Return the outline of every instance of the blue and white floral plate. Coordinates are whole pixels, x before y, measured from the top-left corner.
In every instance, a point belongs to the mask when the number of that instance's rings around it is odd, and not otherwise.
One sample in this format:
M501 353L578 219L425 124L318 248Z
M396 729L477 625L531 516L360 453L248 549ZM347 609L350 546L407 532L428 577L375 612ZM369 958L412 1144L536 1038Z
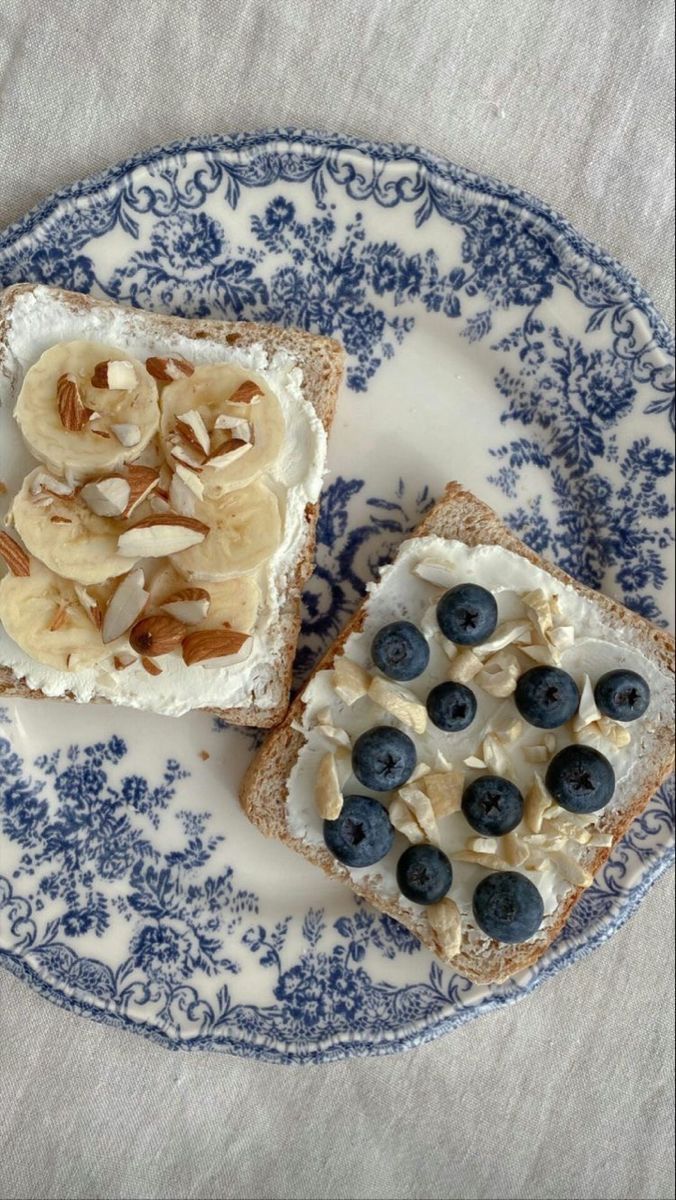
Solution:
M305 672L352 611L369 579L449 478L459 478L497 508L526 541L588 584L602 587L654 621L666 621L666 597L672 594L673 372L669 331L633 278L537 200L416 149L287 131L196 140L146 154L57 194L0 237L0 287L18 280L40 280L161 311L270 320L331 333L344 340L349 366L332 441L320 523L317 571L307 590L299 673ZM439 965L397 923L370 910L283 847L266 842L241 815L235 793L255 740L201 714L173 721L122 710L21 702L4 708L0 733L0 962L44 995L69 1009L152 1037L168 1047L222 1050L288 1064L391 1051L420 1043L518 997L608 937L622 923L673 855L673 787L664 787L616 851L545 959L506 985L479 988Z

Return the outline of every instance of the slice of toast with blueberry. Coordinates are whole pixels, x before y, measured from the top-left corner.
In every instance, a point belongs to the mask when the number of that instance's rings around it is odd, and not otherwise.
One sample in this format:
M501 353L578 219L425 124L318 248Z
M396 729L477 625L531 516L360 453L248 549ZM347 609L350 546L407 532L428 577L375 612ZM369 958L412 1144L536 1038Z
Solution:
M616 844L674 768L674 642L670 636L610 598L588 589L529 550L480 499L453 483L397 555L295 701L283 724L270 735L245 776L240 799L246 813L264 834L278 838L407 927L443 961L476 982L500 981L533 964L546 950Z

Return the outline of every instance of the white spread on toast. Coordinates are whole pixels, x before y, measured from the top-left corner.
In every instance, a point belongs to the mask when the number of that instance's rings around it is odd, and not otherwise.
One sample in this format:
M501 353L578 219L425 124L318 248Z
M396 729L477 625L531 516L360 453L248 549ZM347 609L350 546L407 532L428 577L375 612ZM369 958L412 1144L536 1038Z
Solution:
M115 348L121 356L142 363L152 356L185 358L197 367L226 363L233 367L233 379L251 372L264 390L263 402L250 409L260 415L273 404L283 431L267 460L261 458L267 428L261 428L257 445L232 457L238 461L225 472L217 461L208 484L232 477L236 482L222 499L235 510L247 487L257 505L256 536L268 539L267 557L234 579L232 570L219 575L220 555L208 553L206 544L182 552L190 557L183 585L223 592L223 616L255 607L255 621L245 653L234 655L230 663L201 662L198 641L189 666L178 652L163 654L157 661L162 674L149 675L138 658L129 665L122 654L122 669L111 659L65 671L24 651L0 625L0 665L10 668L30 688L56 698L68 693L82 703L98 698L175 717L195 708L270 707L275 701L279 664L288 651L288 634L279 618L291 580L305 548L307 533L306 508L318 500L325 468L327 440L323 425L303 392L301 371L293 355L281 350L270 357L261 345L243 348L156 330L138 314L117 308L76 311L41 288L18 297L7 322L5 370L0 380L1 432L10 464L9 497L20 490L22 479L36 466L11 414L24 375L50 347L86 339ZM199 521L205 502L188 463L180 462L172 482L177 487L168 500L192 506L189 519ZM129 414L122 411L112 436L99 442L129 462L137 430ZM245 444L259 415L228 428L227 418L218 424L219 439L236 438ZM57 514L53 539L42 539L45 548L69 527ZM279 526L272 527L266 511L277 500ZM93 497L98 505L108 503L113 491ZM43 606L39 597L30 597L40 619ZM263 478L249 484L256 463ZM70 604L73 587L64 580L68 594L63 603ZM69 499L60 497L47 503L63 506ZM176 553L172 565L182 570L180 553ZM162 500L156 500L152 512L162 513ZM135 516L145 518L148 508L140 506ZM74 461L71 474L78 480L78 464ZM214 602L212 627L219 612ZM23 430L32 445L32 431ZM186 424L196 419L188 411ZM118 642L110 647L120 655Z
M591 850L609 843L603 817L625 807L635 792L634 774L655 729L673 719L673 682L637 649L622 642L622 631L608 626L599 607L522 556L496 545L471 546L430 535L404 542L394 563L382 571L380 583L370 585L362 629L349 635L335 669L317 672L304 692L303 745L288 781L287 822L290 834L313 845L323 845L322 821L315 804L316 765L331 746L326 727L346 731L351 743L370 726L387 723L403 729L415 740L419 765L408 785L390 796L370 792L352 776L344 782L344 793L367 794L396 807L392 819L398 831L390 854L372 867L348 870L354 879L366 880L381 898L395 899L406 911L423 911L400 893L396 880L396 862L410 840L433 840L452 860L454 879L449 895L457 905L470 940L484 937L472 924L472 896L477 883L491 868L524 871L542 893L546 922L572 887L591 882L583 865ZM474 647L482 663L461 662L460 677L469 680L479 705L472 726L460 733L445 733L428 721L423 732L412 732L410 715L403 709L404 722L374 700L370 680L381 678L371 664L370 645L379 628L402 617L421 627L430 644L430 663L423 674L405 685L409 699L424 703L430 688L453 675L460 653L441 634L434 615L436 603L446 588L471 581L493 592L498 604L498 628L487 646ZM505 663L516 654L522 672L539 661L558 663L574 677L584 696L586 679L621 667L639 672L651 686L651 704L645 716L627 728L608 721L601 727L589 703L582 703L580 716L563 727L546 733L521 720L511 697ZM616 793L605 810L583 817L572 817L552 803L540 782L552 754L577 740L590 742L610 760L616 773ZM513 834L501 839L478 838L459 809L458 772L465 787L485 769L510 776L526 798L525 819ZM502 686L491 687L491 678L503 673ZM492 658L496 660L494 668L481 678ZM444 774L454 772L445 788Z

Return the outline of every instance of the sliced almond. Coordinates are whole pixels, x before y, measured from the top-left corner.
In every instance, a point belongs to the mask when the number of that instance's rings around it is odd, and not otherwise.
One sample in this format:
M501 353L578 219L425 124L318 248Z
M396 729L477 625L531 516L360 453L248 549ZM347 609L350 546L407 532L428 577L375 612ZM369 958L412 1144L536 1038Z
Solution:
M253 380L247 380L240 385L236 390L228 399L228 404L249 404L258 403L260 397L264 394L262 389Z
M574 731L578 732L588 726L596 722L601 718L601 714L596 704L593 686L589 675L585 673L578 710L573 719L572 724Z
M132 626L129 636L129 641L133 650L141 656L156 657L172 652L182 643L187 631L186 626L171 615L163 613L142 618Z
M102 625L102 639L104 644L108 644L125 634L137 620L147 604L148 594L145 585L143 569L138 568L130 572L120 581L107 606Z
M130 488L130 496L124 513L125 517L130 517L139 505L152 493L159 483L159 472L154 468L137 464L133 464L127 467L125 476Z
M331 710L327 708L317 712L316 716L314 728L331 742L344 749L351 749L351 741L349 735L346 730L333 725Z
M218 415L214 423L214 430L220 431L224 430L228 431L231 437L246 442L254 442L255 438L253 425L244 418L232 416L228 414L223 413Z
M536 773L525 797L524 810L524 818L526 826L535 835L541 831L545 811L551 804L551 798L540 775Z
M102 429L93 429L92 427L91 432L94 435L104 439L110 439L111 437L110 433Z
M63 524L73 524L72 519L59 515L54 515L50 517L50 523Z
M397 797L391 802L388 812L392 826L401 833L413 844L420 844L426 840L426 836L406 803L402 799Z
M559 656L566 650L572 647L575 641L575 631L573 626L559 626L552 629L548 636L548 641L553 650L557 652Z
M159 606L174 593L179 585L176 572L170 563L155 562L149 569L150 575L148 580L149 602L154 607Z
M320 817L327 820L334 820L339 816L343 806L343 797L337 772L335 755L330 752L323 755L319 764L315 784L315 804Z
M189 444L182 442L172 444L171 456L176 460L196 472L200 472L203 468L206 461L206 457L202 451Z
M166 498L161 493L157 492L152 494L149 499L149 505L152 511L160 515L165 515L171 513L171 506Z
M213 468L218 470L230 464L243 456L243 455L254 448L251 442L233 438L228 441L213 455L208 460L208 465Z
M336 657L333 664L333 686L340 699L350 706L368 693L371 681L371 676L363 667L343 654Z
M81 606L93 624L97 629L101 629L103 621L103 614L97 601L87 590L84 586L78 583L74 583L74 589L79 602Z
M211 600L209 592L201 588L185 588L171 595L161 606L162 610L186 626L198 625L205 619L209 611Z
M123 651L114 656L113 661L114 668L119 671L127 669L137 661L136 655Z
M401 687L395 686L388 681L379 677L374 677L369 685L368 697L398 720L420 734L424 733L427 726L427 712L426 708L413 693Z
M177 461L175 472L175 476L178 476L194 495L196 499L201 500L204 496L204 485L196 473Z
M549 853L550 860L567 882L576 887L586 888L592 883L593 877L591 873L569 854L562 850L556 850Z
M511 867L523 865L528 860L528 850L526 842L513 831L508 834L501 837L499 844L499 855L507 861Z
M30 577L30 558L26 551L8 534L4 531L0 531L0 556L4 561L12 575L19 577Z
M185 517L193 518L197 507L197 499L192 489L186 484L181 475L177 472L172 478L169 490L169 506L177 513Z
M53 496L60 497L68 497L73 495L74 487L68 480L61 480L47 472L41 471L37 472L31 484L30 491L33 496L46 492Z
M137 381L135 368L132 362L125 360L111 360L98 363L95 367L91 380L91 384L94 388L114 390L130 390L136 386Z
M431 773L431 767L423 762L418 762L409 779L408 783L413 783L423 778Z
M486 762L477 755L471 755L463 760L464 765L471 769L478 770L482 770L486 768Z
M193 364L178 354L166 357L160 357L152 356L146 359L145 366L149 374L157 381L161 383L169 383L183 377L190 377L194 372L195 368Z
M581 845L585 845L590 841L592 834L590 830L578 824L573 819L568 819L564 812L551 819L545 819L543 823L543 832L553 837L562 836L570 839Z
M546 641L546 636L553 626L552 598L545 593L543 589L536 589L523 595L522 600L529 614L529 618L535 626L542 639Z
M519 661L515 651L508 649L503 649L489 658L481 671L476 674L476 684L489 694L497 698L506 698L515 691L520 671Z
M623 748L630 744L632 739L630 731L624 726L611 720L606 717L601 717L598 723L598 728L601 735L612 743L616 748Z
M127 448L131 448L139 444L141 440L141 429L137 424L124 422L111 425L111 431L120 444Z
M57 631L66 625L68 618L68 605L65 603L60 603L57 607L53 618L48 628L52 632Z
M79 385L74 375L67 373L58 378L56 390L57 406L59 417L64 428L71 432L80 432L86 427L89 417L89 411L82 401Z
M211 445L209 432L200 413L196 410L189 410L181 414L176 420L176 428L183 439L187 441L206 456L210 454Z
M399 789L399 797L409 808L429 842L435 845L439 845L439 832L435 813L429 796L418 787L407 785Z
M491 870L501 871L509 869L509 863L503 858L497 854L482 853L471 850L462 850L451 854L450 856L453 861L478 865Z
M523 721L518 717L514 717L509 724L501 729L496 730L496 735L503 744L508 745L514 743L521 735L523 731L524 725Z
M610 833L600 832L596 832L591 835L588 844L590 848L607 848L613 846L613 837Z
M481 756L486 766L499 775L503 776L509 774L510 757L504 745L495 732L489 732L484 738L482 743Z
M118 540L118 551L122 556L135 559L147 557L162 557L177 553L203 541L209 531L209 527L196 519L173 514L156 514L143 519L121 534Z
M83 486L80 493L82 500L93 513L102 517L118 517L125 513L131 497L131 488L129 482L120 475L115 475L109 477L91 481Z
M483 658L496 653L517 642L521 643L522 639L526 638L530 642L531 625L528 620L515 619L506 621L496 629L493 635L482 643L478 649Z
M432 559L423 558L414 564L412 571L415 575L439 588L450 589L457 580L457 573L451 565L438 562Z
M189 666L211 659L224 658L237 654L244 646L250 635L229 629L201 630L190 633L183 639L182 648L184 662Z
M430 799L435 816L437 820L460 810L462 798L464 781L464 772L456 770L433 772L425 776L421 786Z
M497 837L490 837L475 836L467 838L465 844L465 849L478 853L497 855L499 847L499 842Z
M482 659L472 650L466 648L458 651L451 661L448 674L451 681L462 683L466 683L472 680L484 667Z
M152 676L159 676L162 672L162 668L150 658L145 656L140 659L141 664L146 672Z
M445 897L433 905L426 906L426 915L430 926L435 936L435 941L439 950L449 959L455 958L460 952L462 941L462 925L460 912L456 903L449 897Z

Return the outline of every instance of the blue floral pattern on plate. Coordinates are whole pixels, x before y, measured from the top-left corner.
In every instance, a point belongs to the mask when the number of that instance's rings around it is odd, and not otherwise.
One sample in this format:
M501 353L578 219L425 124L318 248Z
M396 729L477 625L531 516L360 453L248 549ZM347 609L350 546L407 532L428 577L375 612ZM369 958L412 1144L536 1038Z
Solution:
M592 586L610 589L635 610L663 623L673 540L673 347L666 327L632 278L537 200L414 149L285 132L192 142L151 153L58 194L0 237L0 286L28 278L183 315L240 317L298 325L340 337L347 351L349 443L334 437L335 473L325 489L319 518L317 568L304 593L305 620L296 663L299 682L352 612L364 589L452 472L490 499L528 542ZM129 714L89 712L83 724L94 736L73 735L72 710L60 710L56 739L25 737L19 704L0 715L0 962L60 1004L178 1046L220 1049L291 1063L389 1051L417 1043L525 993L619 926L673 856L674 784L665 785L610 859L551 950L534 969L500 987L480 988L438 966L404 929L312 875L306 905L288 899L273 847L256 877L261 842L233 808L224 819L221 780L195 759L196 738L210 744L213 759L227 740L229 804L235 804L230 759L246 760L257 740L199 715L182 721L181 753L161 754L162 735L148 748ZM400 442L377 463L361 436L366 409L380 438L401 427ZM439 459L469 424L472 436L449 470ZM450 392L425 411L425 390ZM477 387L482 394L481 427L472 425Z

